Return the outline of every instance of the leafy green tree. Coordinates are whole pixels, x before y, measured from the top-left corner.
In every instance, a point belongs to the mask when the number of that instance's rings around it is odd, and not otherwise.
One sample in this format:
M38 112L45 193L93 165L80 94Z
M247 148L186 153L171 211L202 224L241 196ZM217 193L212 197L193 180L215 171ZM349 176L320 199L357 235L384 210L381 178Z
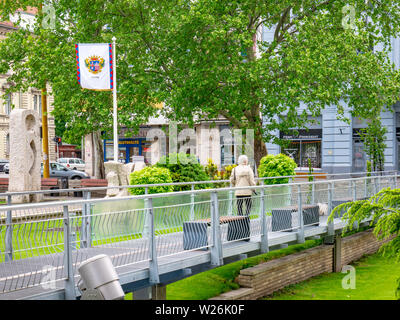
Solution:
M366 219L371 219L370 225L374 227L374 233L378 240L390 240L382 246L380 250L384 256L392 257L396 257L398 262L400 262L400 189L385 188L374 196L367 200L360 200L353 202L345 203L338 206L333 210L329 218L331 222L337 212L344 212L342 218L345 222L347 226L343 229L343 233L353 230L355 224L358 224ZM400 301L400 278L399 276L396 295Z
M387 133L387 128L383 126L379 117L375 117L371 119L366 128L363 128L359 130L360 137L364 145L364 150L368 156L370 160L370 166L372 171L384 171L384 152L386 148L385 140L386 140L385 134Z
M168 106L161 113L172 120L191 125L198 119L214 119L223 115L236 129L254 128L255 158L257 165L266 152L265 141L280 142L272 133L277 129L283 131L306 125L307 114L317 117L326 106L335 106L339 117L347 115L366 118L395 103L400 93L399 73L388 58L392 36L396 37L400 30L400 14L397 1L374 2L338 0L290 0L276 1L242 0L134 0L94 1L46 0L45 4L53 6L56 13L55 27L45 28L42 23L46 16L39 15L33 34L19 29L0 44L0 73L13 69L12 81L16 84L11 90L32 86L40 88L45 80L51 85L55 99L55 114L64 113L68 125L65 134L81 136L85 133L100 130L111 132L112 122L112 101L110 93L81 90L76 80L74 42L110 42L113 35L118 39L117 61L119 124L135 128L157 112L150 105L162 101ZM0 15L4 18L18 8L40 5L38 0L5 0L0 3ZM272 41L257 41L257 35L262 25L273 31ZM371 46L382 44L382 51L371 51ZM306 106L303 112L299 112L302 102ZM354 10L346 11L349 3Z
M8 81L14 85L8 91L25 91L32 87L41 89L46 82L54 99L54 117L57 121L57 132L63 135L63 140L73 143L80 143L82 136L92 134L96 150L101 148L102 144L99 139L109 138L112 131L113 121L112 113L113 107L111 92L103 92L81 89L77 80L75 44L89 42L110 42L114 34L106 28L109 18L110 11L107 12L107 1L95 0L90 2L80 1L53 1L8 0L0 2L0 15L3 21L8 19L8 14L14 14L17 8L35 7L39 8L41 3L54 9L55 16L50 18L48 12L39 10L32 31L22 27L10 33L0 43L0 74L10 73ZM157 112L152 106L155 101L148 92L145 84L134 79L124 57L125 53L119 45L117 50L118 68L118 114L119 126L127 126L134 132L138 129L140 124L145 123L149 117ZM104 167L101 160L97 171L104 172ZM99 160L103 159L100 151ZM54 17L54 22L48 19ZM129 32L128 27L124 32Z
M390 48L390 36L399 32L399 14L396 1L387 1L384 8L373 2L371 7L364 0L352 1L355 11L353 20L354 30L346 27L344 8L349 1L276 1L270 2L251 0L223 0L169 1L122 1L114 3L125 4L121 20L116 18L112 28L119 30L126 25L131 25L132 32L126 36L137 54L128 55L137 77L142 77L146 83L152 83L159 99L166 102L169 107L164 112L167 117L190 124L197 118L213 119L221 115L228 119L235 128L253 128L255 133L255 158L257 165L266 152L265 141L278 141L271 133L277 129L284 131L290 128L304 126L307 118L307 113L317 117L327 105L336 105L339 117L344 115L343 102L348 104L351 115L369 116L372 111L394 104L399 95L399 75L387 58L387 53ZM256 43L257 33L261 25L273 30L273 40ZM383 42L383 52L370 52L370 46ZM299 109L302 102L306 105L305 111L299 115ZM373 23L365 23L366 15L373 17ZM283 118L276 115L287 114Z

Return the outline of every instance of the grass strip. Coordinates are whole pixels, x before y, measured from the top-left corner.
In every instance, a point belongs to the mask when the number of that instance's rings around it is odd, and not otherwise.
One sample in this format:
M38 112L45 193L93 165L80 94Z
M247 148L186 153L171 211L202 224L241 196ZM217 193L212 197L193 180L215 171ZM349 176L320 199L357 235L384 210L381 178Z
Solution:
M400 263L397 263L395 258L388 258L384 257L379 253L368 256L365 256L351 265L354 267L354 288L350 287L349 273L326 273L312 278L301 283L289 286L261 300L396 300L395 291L397 286L396 282L400 275Z
M173 283L167 286L167 300L205 300L219 295L225 292L239 288L239 285L235 281L241 270L254 266L267 261L275 259L298 252L320 245L323 240L309 240L302 244L293 245L283 249L272 251L268 253L255 256L200 273L195 275Z

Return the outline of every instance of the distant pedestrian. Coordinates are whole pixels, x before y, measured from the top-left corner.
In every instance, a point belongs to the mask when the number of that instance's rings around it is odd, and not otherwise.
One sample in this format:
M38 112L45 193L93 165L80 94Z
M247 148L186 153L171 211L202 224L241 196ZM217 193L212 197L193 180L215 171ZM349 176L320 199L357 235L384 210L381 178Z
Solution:
M231 174L230 181L233 187L237 187L254 186L256 185L254 177L254 172L248 164L248 159L246 155L240 155L238 161L238 166L233 169ZM243 202L246 206L246 217L250 214L252 203L251 197L254 190L252 189L241 189L235 191L235 195L237 199L237 203L238 213L240 216L243 215Z

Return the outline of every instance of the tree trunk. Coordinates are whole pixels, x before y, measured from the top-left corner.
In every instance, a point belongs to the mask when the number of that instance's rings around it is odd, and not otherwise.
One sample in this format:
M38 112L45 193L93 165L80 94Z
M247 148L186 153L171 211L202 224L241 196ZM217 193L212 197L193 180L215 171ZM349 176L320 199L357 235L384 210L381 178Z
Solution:
M265 143L262 139L262 138L255 136L254 143L254 159L256 164L256 168L258 168L259 167L261 158L267 155L267 149Z
M93 138L94 161L94 178L97 179L105 179L104 155L103 144L100 131L97 131L92 134Z

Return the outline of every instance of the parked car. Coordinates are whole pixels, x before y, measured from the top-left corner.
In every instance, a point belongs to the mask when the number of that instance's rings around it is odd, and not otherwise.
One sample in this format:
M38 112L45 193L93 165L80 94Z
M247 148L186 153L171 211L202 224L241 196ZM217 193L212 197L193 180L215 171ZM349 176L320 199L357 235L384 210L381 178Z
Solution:
M9 174L9 162L8 162L4 164L3 168L3 172L7 174Z
M77 170L84 171L85 169L85 163L82 159L76 158L59 158L57 162L73 170Z
M4 165L10 162L9 161L9 160L4 159L0 159L0 172L4 172Z
M79 179L90 179L90 176L84 172L70 169L63 165L59 163L55 162L50 162L49 174L50 178L58 178ZM43 162L41 165L41 174L43 177Z

